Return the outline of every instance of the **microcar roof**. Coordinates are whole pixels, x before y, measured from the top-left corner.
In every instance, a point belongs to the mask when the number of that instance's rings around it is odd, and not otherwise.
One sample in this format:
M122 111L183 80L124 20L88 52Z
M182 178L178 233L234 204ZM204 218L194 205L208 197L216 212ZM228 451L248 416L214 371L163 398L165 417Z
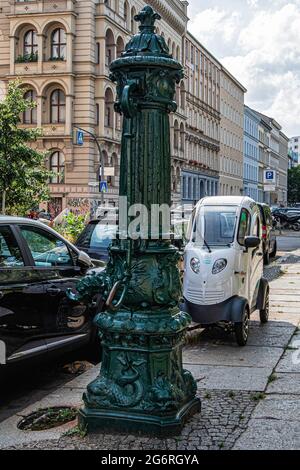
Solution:
M248 197L244 196L214 196L210 197L206 197L199 201L197 205L197 207L204 206L213 205L211 206L222 205L228 205L242 207L249 209L250 209L255 205L255 201L252 199Z

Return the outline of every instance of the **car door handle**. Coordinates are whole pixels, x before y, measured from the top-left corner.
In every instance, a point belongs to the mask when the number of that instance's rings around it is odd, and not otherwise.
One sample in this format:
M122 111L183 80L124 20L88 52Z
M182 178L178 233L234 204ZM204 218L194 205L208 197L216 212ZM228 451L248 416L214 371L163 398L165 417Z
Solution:
M49 287L51 288L47 288L46 292L51 295L53 296L57 295L61 293L61 289L57 288L53 288Z

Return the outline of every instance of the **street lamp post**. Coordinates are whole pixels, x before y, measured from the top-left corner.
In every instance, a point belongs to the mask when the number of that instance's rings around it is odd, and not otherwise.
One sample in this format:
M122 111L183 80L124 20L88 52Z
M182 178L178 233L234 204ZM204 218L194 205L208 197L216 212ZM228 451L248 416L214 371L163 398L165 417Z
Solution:
M99 176L101 176L101 180L102 181L104 181L105 175L103 152L102 152L100 144L97 135L81 127L74 125L73 127L78 130L83 132L91 136L95 142L96 143L100 159L101 171L101 175L99 171ZM104 194L102 190L101 192L101 206L105 205L104 204Z
M106 311L97 314L95 321L99 329L103 348L103 356L100 374L87 388L84 398L84 407L79 414L79 427L89 430L110 430L151 433L162 436L179 433L185 421L191 414L200 411L200 401L196 396L196 383L191 373L182 367L182 349L190 317L178 307L182 292L178 263L180 256L178 250L171 244L171 235L163 236L163 228L159 225L159 232L154 238L144 239L116 238L110 249L110 257L106 270L100 274L88 277L79 282L76 295L68 294L72 299L89 302L93 296L101 292L106 302ZM111 63L111 80L117 83L117 99L115 110L124 115L121 154L120 196L128 197L128 207L138 203L149 210L155 205L171 205L171 166L169 113L176 111L175 94L175 83L179 84L184 75L181 64L173 59L163 38L155 33L155 20L161 17L147 5L134 19L141 22L140 32L131 39L121 57Z

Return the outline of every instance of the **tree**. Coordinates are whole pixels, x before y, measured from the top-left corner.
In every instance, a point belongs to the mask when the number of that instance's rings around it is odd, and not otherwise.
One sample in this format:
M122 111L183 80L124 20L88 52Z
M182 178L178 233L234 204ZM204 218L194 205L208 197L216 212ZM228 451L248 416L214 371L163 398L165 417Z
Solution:
M52 173L45 168L45 154L37 151L29 145L36 141L42 134L41 129L25 129L20 127L21 117L26 110L34 108L37 103L24 99L24 93L27 89L21 88L21 82L17 80L9 83L8 92L4 100L0 104L0 195L2 214L24 214L32 207L49 198L48 180Z
M292 204L299 202L300 202L300 166L298 166L288 170L288 202Z

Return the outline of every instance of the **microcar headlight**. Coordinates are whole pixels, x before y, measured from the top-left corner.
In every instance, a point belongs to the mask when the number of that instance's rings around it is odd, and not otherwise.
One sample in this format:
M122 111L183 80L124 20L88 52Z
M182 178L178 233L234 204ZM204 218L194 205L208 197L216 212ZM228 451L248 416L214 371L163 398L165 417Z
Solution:
M227 264L227 260L225 259L218 259L214 264L212 270L212 274L217 274L224 270L226 268Z
M191 268L194 273L199 274L200 272L200 260L197 258L192 258L190 262L190 264Z

